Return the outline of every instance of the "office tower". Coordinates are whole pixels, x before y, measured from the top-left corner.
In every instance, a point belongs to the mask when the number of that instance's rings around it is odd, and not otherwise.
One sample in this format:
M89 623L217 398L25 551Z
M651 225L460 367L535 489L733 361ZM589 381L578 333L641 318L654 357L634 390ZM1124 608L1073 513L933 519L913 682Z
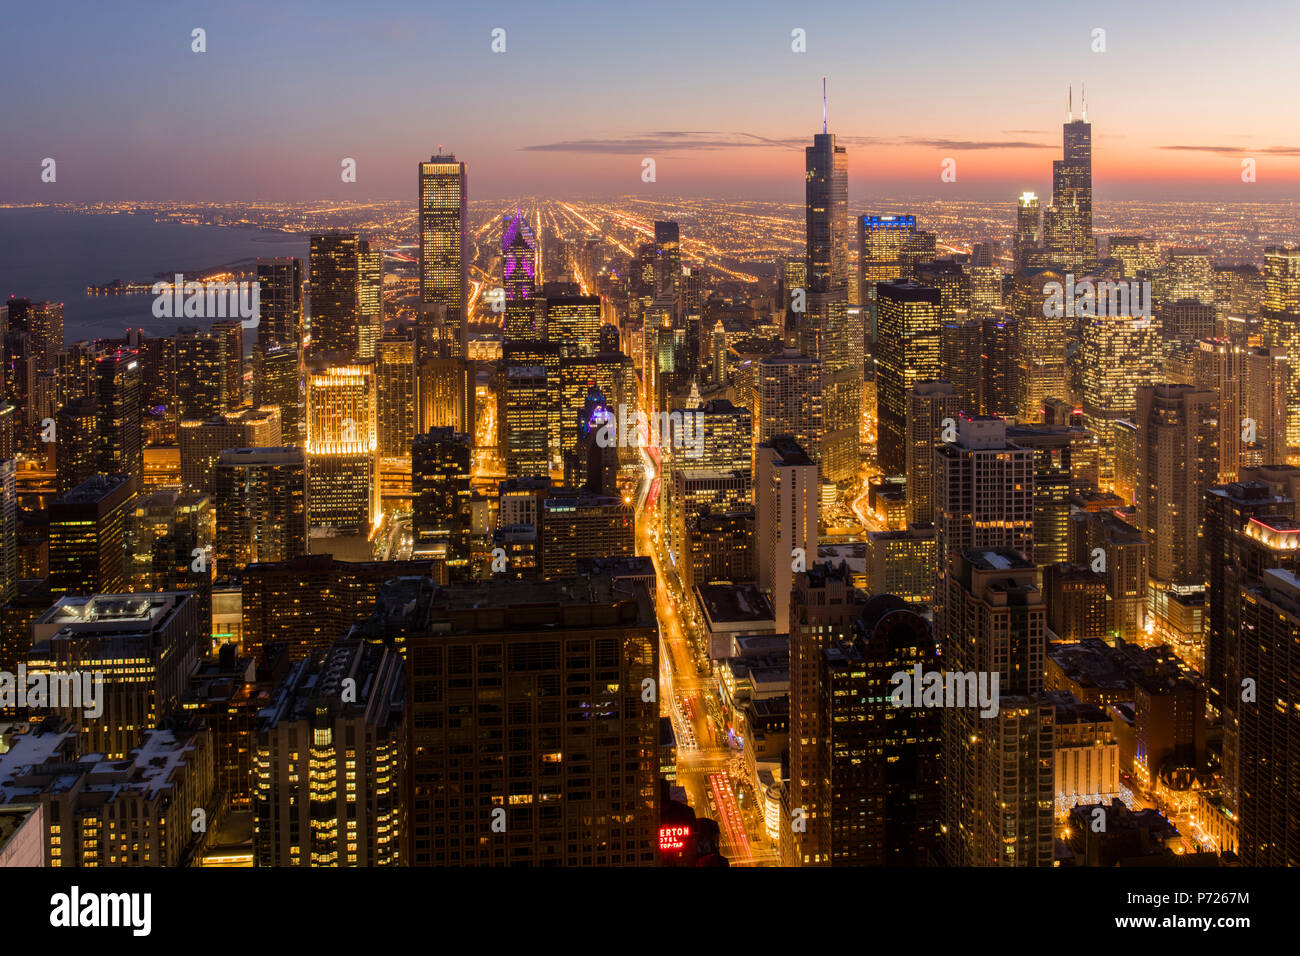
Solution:
M181 482L183 490L190 492L212 492L216 464L221 452L227 449L268 448L282 446L282 433L279 407L273 405L257 408L249 408L238 411L225 411L205 421L187 420L181 422L178 430Z
M283 643L290 660L302 660L313 649L327 648L336 638L371 617L380 587L389 579L405 577L431 578L438 571L432 560L348 561L336 559L331 554L310 554L287 560L250 564L240 576L241 623L244 653L258 659L271 644Z
M1019 361L1020 320L1006 309L997 309L981 320L981 358L984 368L981 399L982 414L1015 420L1017 418L1024 389L1021 379L1021 367Z
M540 576L550 579L576 574L581 559L617 556L631 556L635 554L634 512L631 504L620 497L582 494L557 494L542 501L538 517L539 526L538 541Z
M257 346L259 350L288 345L296 346L301 343L303 328L302 263L297 257L257 259L257 280L259 284L259 317L257 329Z
M533 299L539 287L537 268L537 244L534 231L517 204L513 217L507 216L501 244L502 254L502 284L505 294L507 311L511 306Z
M906 411L906 436L904 473L906 477L908 525L928 524L934 521L933 467L935 446L941 441L946 420L950 419L955 434L956 423L961 410L960 401L951 383L940 380L918 381L908 393Z
M989 715L976 704L942 708L945 779L943 796L949 866L1052 866L1054 783L1053 773L1054 709L1044 690L1046 639L1046 614L1035 566L1014 549L967 549L955 553L946 575L944 670L973 676L999 674L997 714Z
M420 254L419 274L422 318L429 315L436 342L435 351L440 357L463 358L467 355L467 337L469 289L467 257L470 251L468 232L468 202L466 164L456 160L454 155L439 154L418 166Z
M376 354L377 387L378 449L380 458L397 459L410 459L411 441L415 435L416 411L416 379L415 344L413 339L385 337L378 342Z
M210 640L201 620L196 596L185 591L141 594L99 593L63 597L35 622L27 666L30 673L70 672L103 673L102 714L92 719L81 707L69 708L61 714L77 726L82 753L99 753L118 761L141 744L145 731L158 728L179 709L189 678Z
M1018 341L1016 345L1020 390L1016 405L1019 419L1030 422L1040 420L1044 403L1048 398L1067 398L1070 393L1067 382L1067 350L1073 331L1073 319L1065 316L1065 309L1050 309L1048 285L1055 282L1064 285L1067 276L1053 269L1022 269L1015 277L1013 308L1018 322Z
M232 357L230 353L231 336L215 328L205 330L190 328L179 329L173 339L176 374L176 409L178 420L207 420L232 406L229 370Z
M678 409L671 412L667 420L671 434L659 434L661 462L660 512L668 546L673 554L684 557L692 550L688 531L703 508L715 511L747 507L752 498L753 420L748 409L738 408L725 399L713 399L694 409ZM688 506L677 497L685 493L694 503Z
M963 311L971 312L971 287L969 274L965 268L952 257L915 265L912 270L913 281L939 290L940 320L950 320Z
M1137 319L1124 316L1101 316L1084 319L1081 343L1078 352L1084 425L1097 434L1101 451L1100 480L1103 487L1108 487L1115 476L1115 421L1132 420L1137 413L1136 392L1139 387L1155 384L1161 377L1159 325L1148 319Z
M1050 258L1065 271L1081 275L1091 271L1096 261L1096 241L1093 236L1092 195L1091 125L1087 120L1085 100L1081 119L1074 120L1071 90L1071 107L1069 116L1063 128L1063 160L1053 161L1053 182L1052 203L1045 215L1045 244Z
M591 385L581 410L577 415L578 425L573 450L565 452L565 485L597 495L613 495L618 493L617 483L620 450L616 443L604 441L605 427L617 427L617 407L611 407L598 386Z
M357 320L355 353L359 361L374 360L377 341L383 336L383 252L377 249L371 250L369 243L364 240L359 243L358 260L357 299Z
M660 507L665 514L664 527L664 545L675 561L684 560L691 550L690 530L704 513L733 511L749 507L752 503L748 470L703 469L678 465L667 477L666 481L671 487L663 496Z
M1033 551L1025 554L1041 566L1069 560L1071 500L1073 496L1095 490L1098 476L1098 449L1095 436L1085 429L1073 426L1039 424L1007 427L1007 438L1014 446L1032 451L1034 475Z
M959 310L952 319L944 320L940 331L941 369L953 386L962 410L972 414L980 413L984 389L983 334L984 320L971 317L968 311Z
M416 431L425 431L433 427L450 427L459 432L471 433L475 431L475 380L474 367L467 359L432 356L421 352L417 342L416 393Z
M1297 358L1300 354L1300 248L1282 247L1269 247L1265 250L1264 293L1260 314L1265 345L1284 350L1290 358L1291 382L1288 391L1288 413L1287 440L1288 448L1300 447L1300 374L1297 370Z
M807 291L811 293L844 293L847 302L848 264L847 158L845 147L835 145L835 136L826 132L824 127L823 133L814 136L813 145L805 148L806 188L806 235Z
M99 473L99 451L97 438L98 410L94 397L81 397L60 408L56 417L56 486L59 493L64 494L91 476Z
M470 526L469 504L472 455L470 436L446 428L434 428L413 437L411 452L411 479L413 556L418 558L435 557L444 562L456 574L463 574L469 563L468 551Z
M1205 491L1218 481L1219 459L1218 403L1216 393L1182 385L1158 385L1137 390L1138 462L1136 497L1137 523L1152 544L1151 577L1164 587L1199 587L1204 581L1200 540L1203 524Z
M252 745L255 752L252 809L254 824L254 855L257 866L396 866L402 861L401 790L406 747L404 713L405 684L402 657L395 647L374 643L349 635L295 663L274 691L258 719Z
M1047 609L1047 626L1055 641L1075 642L1091 639L1105 640L1108 635L1106 624L1107 589L1105 576L1090 567L1057 562L1043 567L1043 587Z
M211 332L223 341L222 379L222 391L226 408L237 408L243 404L243 381L244 339L242 322L238 319L228 319L212 323Z
M915 279L915 265L934 260L934 234L918 230L915 215L863 215L856 218L859 258L859 302L865 309L875 301L877 283Z
M1242 425L1245 430L1254 425L1254 441L1245 440L1249 435L1242 435L1239 467L1256 467L1266 463L1284 461L1287 455L1287 397L1293 375L1288 354L1277 348L1251 348L1242 352L1243 366L1240 386Z
M1034 506L1033 451L1018 447L1007 439L1007 422L997 417L963 415L958 419L956 441L939 445L935 450L934 477L934 504L936 531L936 573L941 581L963 550L970 549L984 550L1011 549L1023 555L1033 555L1033 522ZM942 593L936 595L936 603L942 599Z
M754 495L757 584L771 599L775 615L776 634L790 633L790 596L796 571L814 562L817 554L819 468L798 441L789 435L778 435L757 445Z
M141 375L137 352L120 349L96 359L95 376L97 414L96 429L99 440L99 471L104 474L123 474L132 476L138 484L144 475L141 394Z
M755 444L767 442L779 435L789 435L811 456L819 455L824 431L823 405L820 389L821 373L820 362L787 348L780 353L761 359L753 388L753 408L755 412Z
M1162 302L1159 308L1162 333L1167 343L1175 340L1190 341L1205 338L1214 338L1217 334L1217 313L1213 303L1202 302L1198 299L1179 299Z
M877 371L878 463L885 474L899 474L906 466L906 422L907 396L917 382L939 378L942 373L939 367L941 330L939 310L940 293L938 289L911 282L885 282L877 287L878 336L876 350Z
M846 291L838 289L827 293L810 292L807 298L808 310L798 335L799 348L803 353L820 362L822 374L820 386L824 421L824 430L820 457L823 473L827 480L843 483L855 480L859 465L859 435L861 428L861 399L863 380L863 334L860 312L849 308Z
M682 265L679 228L678 223L671 221L654 221L654 250L656 297L667 297L676 302L680 303L682 282Z
M307 376L307 404L308 519L311 528L332 528L344 534L368 534L377 515L377 484L376 383L373 363L332 365L327 358L314 364Z
M795 312L796 295L804 296L804 311L806 311L807 277L807 260L802 257L798 259L788 259L780 261L778 273L778 298L784 318L783 341L786 346L795 348L798 331L803 322L803 312Z
M214 468L213 491L216 513L215 555L220 573L224 576L251 563L288 560L308 553L307 505L307 462L301 446L255 448L239 447L220 451Z
M833 808L830 824L832 864L838 862L842 844L857 849L857 864L911 867L931 865L936 861L942 837L940 823L942 735L939 710L927 708L897 708L890 699L896 673L932 672L940 667L939 647L926 620L901 598L883 593L868 601L853 624L853 640L833 644L825 650L827 679L821 689L822 705L827 711L830 732L826 757L831 771L820 783ZM834 811L837 792L850 811L841 822Z
M369 253L368 243L363 243L355 233L332 232L310 235L310 351L313 356L323 353L336 353L355 357L359 342L362 253Z
M1004 275L1001 269L994 265L986 266L970 265L965 272L969 288L968 292L971 312L976 315L986 315L1003 305L1003 285Z
M304 439L305 423L303 413L302 386L303 372L301 360L302 351L298 346L271 346L255 353L255 404L262 407L275 406L280 412L281 441L287 444L301 444Z
M1232 812L1240 811L1238 779L1241 756L1240 714L1249 706L1242 702L1242 677L1258 678L1258 672L1243 670L1244 644L1256 642L1251 632L1243 630L1244 595L1260 585L1265 570L1272 568L1300 572L1300 551L1294 550L1300 531L1294 520L1295 500L1285 489L1274 489L1262 480L1242 480L1206 491L1203 547L1206 554L1208 613L1205 664L1207 704L1212 712L1221 717L1224 730L1222 759L1223 803Z
M1034 192L1025 192L1018 198L1017 209L1017 218L1014 249L1014 264L1017 271L1031 267L1041 250L1043 241L1042 222L1042 214L1039 199Z
M598 350L601 315L600 297L575 295L559 296L548 295L545 299L545 325L547 341L560 344L563 349L572 349L581 355L594 355Z
M4 332L26 332L30 345L30 353L34 361L34 374L38 376L54 370L56 366L58 353L63 350L63 303L40 301L12 297L6 301L8 320Z
M1121 639L1135 642L1146 634L1148 574L1150 544L1140 530L1109 511L1083 511L1075 511L1070 517L1071 550L1069 560L1072 564L1093 567L1099 563L1106 587L1105 638L1109 644Z
M129 580L126 562L126 538L128 518L135 493L134 480L126 475L95 475L55 500L49 505L49 570L51 591L57 595L67 594L117 593L125 590Z
M1294 756L1300 744L1300 692L1297 688L1297 676L1300 672L1300 579L1293 570L1270 569L1263 572L1260 584L1240 592L1242 625L1251 638L1241 641L1240 674L1250 675L1256 682L1257 703L1239 704L1240 788L1239 813L1241 860L1247 866L1300 866L1300 766Z
M801 810L805 829L781 825L782 863L793 866L822 866L851 863L861 857L863 838L845 830L854 820L861 820L861 803L868 781L850 778L847 761L839 762L838 787L828 790L832 736L842 750L849 734L838 731L854 719L843 712L835 716L822 691L828 681L826 650L838 641L852 637L853 624L862 607L862 595L854 591L846 564L813 563L788 579L792 592L786 595L787 630L790 636L789 658L790 680L790 751L789 806ZM832 717L840 716L840 726L832 727Z
M548 452L549 406L548 378L545 369L539 365L519 365L506 367L503 385L503 408L499 419L503 437L504 457L507 475L513 477L548 476L551 457Z
M643 682L658 676L658 646L652 600L643 582L598 575L549 581L492 580L464 586L436 588L389 585L379 599L377 612L382 634L404 642L407 649L406 733L409 762L404 799L408 824L405 865L649 865L655 860L659 707L642 701ZM494 693L515 731L508 738L494 735L498 718L472 703ZM467 654L475 659L499 661L508 679L463 664ZM592 736L593 720L602 732Z

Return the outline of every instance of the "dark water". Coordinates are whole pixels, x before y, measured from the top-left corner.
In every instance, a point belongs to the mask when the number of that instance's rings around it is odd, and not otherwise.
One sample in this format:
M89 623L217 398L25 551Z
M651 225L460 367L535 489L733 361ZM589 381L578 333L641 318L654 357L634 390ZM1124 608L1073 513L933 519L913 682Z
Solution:
M0 300L13 296L64 302L64 341L119 337L126 328L141 328L152 334L165 334L195 320L156 319L152 314L153 296L86 296L86 286L105 284L115 279L131 282L154 282L161 274L188 273L247 262L259 257L296 256L307 260L308 237L243 228L157 223L148 215L116 214L94 215L40 208L0 209Z

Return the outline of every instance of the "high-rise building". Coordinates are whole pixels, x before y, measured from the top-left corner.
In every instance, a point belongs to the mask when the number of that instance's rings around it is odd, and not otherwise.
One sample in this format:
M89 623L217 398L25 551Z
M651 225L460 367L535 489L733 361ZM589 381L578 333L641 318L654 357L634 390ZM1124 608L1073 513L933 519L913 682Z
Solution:
M1218 401L1215 393L1184 385L1158 385L1137 390L1138 460L1136 496L1137 522L1151 543L1150 577L1165 587L1200 587L1204 581L1201 548L1204 513L1204 493L1219 480L1219 440Z
M56 418L56 487L59 494L65 494L83 481L99 472L100 459L98 443L98 409L94 397L85 396L73 400L59 409Z
M1014 264L1017 270L1029 268L1036 264L1035 259L1041 252L1043 240L1041 204L1037 196L1034 192L1025 192L1018 198L1017 209L1017 219L1014 249Z
M302 262L297 257L259 259L257 263L257 280L259 284L259 306L257 345L260 351L278 345L300 345L303 334Z
M1045 693L1046 613L1035 566L1014 549L967 549L955 552L946 574L944 671L988 680L998 674L996 713L989 713L967 697L964 705L942 707L944 768L943 815L947 839L947 863L954 866L1051 866L1053 861L1054 777L1054 709Z
M1155 384L1161 377L1161 351L1159 325L1151 319L1108 315L1086 318L1083 323L1081 343L1078 352L1084 425L1097 435L1100 448L1100 479L1103 487L1108 487L1115 476L1115 421L1132 419L1137 415L1136 394L1139 387Z
M677 222L669 221L654 221L654 250L656 297L666 296L676 302L680 301L682 285L682 262L679 226Z
M144 472L143 457L144 443L141 400L142 384L138 354L134 350L118 349L97 359L95 365L95 380L97 415L96 429L99 442L99 469L101 474L121 474L133 476L138 485L143 479Z
M412 472L411 483L413 556L421 558L430 557L442 560L453 574L464 574L469 564L471 441L468 435L453 432L450 428L434 428L413 437L411 449Z
M1053 262L1067 271L1082 275L1091 271L1096 262L1096 241L1093 235L1092 190L1091 124L1087 121L1086 100L1083 106L1082 119L1073 119L1071 90L1071 110L1063 129L1063 159L1053 162L1052 204L1046 211L1044 229L1047 251Z
M288 560L308 553L307 463L302 446L257 448L241 447L219 451L212 484L216 515L215 555L219 572L224 576L251 563Z
M547 340L561 345L562 351L572 350L581 355L594 355L598 351L601 320L601 310L600 297L575 295L560 296L548 295L545 299L545 325Z
M363 242L356 233L331 232L311 235L310 240L310 270L311 354L337 353L351 357L356 355L359 341L362 252L369 253L368 243Z
M1071 552L1069 560L1073 564L1092 567L1097 566L1099 558L1106 591L1104 636L1109 644L1119 639L1135 642L1146 635L1149 550L1149 543L1139 529L1118 517L1114 512L1081 510L1070 515Z
M68 708L61 713L77 727L83 753L101 753L112 759L123 759L129 751L142 745L144 732L161 727L162 722L179 709L191 675L211 638L202 624L196 596L185 591L141 594L99 593L63 597L33 624L33 644L27 663L29 673L78 672L103 674L102 713L92 719L81 706Z
M127 561L127 538L128 518L135 493L135 480L126 475L95 475L52 502L49 507L49 575L51 592L57 595L67 594L120 593L129 585Z
M847 302L848 270L848 218L847 155L845 147L836 145L834 134L827 133L824 126L823 133L814 136L813 145L805 148L806 185L805 189L806 225L807 291L811 293L844 292Z
M378 449L380 458L397 459L409 459L411 452L411 441L415 435L416 413L416 380L415 341L410 338L385 337L378 342L376 353L377 387Z
M1007 437L1016 447L1032 450L1034 473L1034 502L1033 551L1025 554L1041 566L1067 561L1070 553L1070 520L1072 496L1096 490L1098 474L1098 450L1095 435L1078 426L1037 424L1007 427Z
M754 432L755 444L767 442L779 435L790 435L811 457L820 455L825 426L821 384L821 362L790 349L761 359L754 382L752 407L755 412Z
M917 382L939 378L942 373L939 366L941 333L938 289L911 282L887 282L877 285L877 306L878 328L876 351L877 372L876 379L878 431L878 461L885 474L902 474L906 465L907 396Z
M934 523L934 494L933 483L934 449L942 439L946 419L950 421L955 436L956 424L961 410L960 401L951 383L940 380L918 381L907 395L905 457L904 472L906 479L907 509L907 524L912 525Z
M357 319L355 353L359 361L369 361L375 359L376 345L383 334L383 253L379 248L372 250L368 242L363 240L358 251Z
M1241 622L1251 639L1241 641L1240 673L1254 678L1258 704L1240 704L1239 743L1240 751L1239 812L1240 856L1246 866L1300 866L1300 763L1294 757L1300 745L1300 694L1296 677L1300 674L1300 579L1294 570L1269 569L1263 572L1260 583L1240 592Z
M506 367L502 392L502 409L500 417L506 474L512 477L548 476L550 459L548 448L549 422L549 401L548 378L545 368L539 365L519 365Z
M469 289L468 278L468 201L466 164L449 155L439 154L418 165L420 255L420 297L422 313L434 315L429 324L435 329L435 354L449 358L464 358L467 353L467 338Z
M308 376L307 407L308 515L311 528L331 528L346 534L368 534L377 515L377 464L376 385L373 363L335 364L323 358L314 364Z
M541 576L555 578L576 574L579 561L586 558L629 556L635 555L634 513L631 504L619 497L569 493L544 498L539 513L538 553Z
M285 444L303 444L305 428L302 393L303 386L302 349L296 346L274 346L255 353L255 404L262 406L274 406L280 409L281 439Z
M212 492L216 464L221 452L227 449L244 449L277 447L282 445L280 409L273 405L236 411L225 411L206 421L192 420L182 421L178 429L178 440L182 489L188 492Z
M252 745L256 754L252 805L255 861L258 866L396 866L402 861L401 792L405 756L404 679L402 656L394 647L347 636L295 663L260 712Z
M993 417L962 416L958 419L956 442L943 443L935 450L934 501L936 532L936 574L942 580L962 551L969 549L986 550L1011 549L1023 555L1033 555L1034 475L1033 452L1008 441L1006 421ZM939 603L943 596L940 592L935 599Z
M778 435L757 445L754 496L757 585L770 596L774 611L776 634L789 634L791 592L795 574L816 561L818 536L819 468L796 439L788 435Z
M179 329L173 339L176 388L176 412L178 420L208 420L235 404L229 390L232 340L229 335L215 328L201 329L188 327Z
M379 599L377 617L386 633L405 643L407 667L406 729L409 758L405 799L407 826L405 865L650 865L656 852L659 705L642 701L642 687L658 675L658 648L653 603L644 583L602 576L544 581L495 580L442 589L394 581ZM498 694L499 717L473 703ZM499 661L501 674L466 662ZM506 735L495 734L502 716L515 728Z

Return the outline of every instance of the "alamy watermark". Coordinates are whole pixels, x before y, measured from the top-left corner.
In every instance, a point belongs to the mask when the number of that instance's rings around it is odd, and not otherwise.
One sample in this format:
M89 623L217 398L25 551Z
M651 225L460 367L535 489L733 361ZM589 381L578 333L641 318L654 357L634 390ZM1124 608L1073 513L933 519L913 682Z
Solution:
M620 403L615 410L599 409L590 423L597 427L596 442L599 447L653 447L683 449L685 458L698 459L704 455L704 415L692 410L661 412L651 416L640 410L633 412L629 406Z
M241 318L244 328L254 328L258 325L260 313L260 283L256 281L224 282L185 281L183 274L177 273L174 282L159 281L150 288L155 297L152 312L155 318Z
M38 672L28 673L26 665L18 664L17 674L0 670L0 706L14 708L83 709L87 718L96 719L103 714L103 691L104 675L102 671Z
M1076 317L1118 317L1149 318L1153 315L1150 281L1113 282L1107 280L1095 283L1086 278L1076 283L1074 274L1068 273L1064 284L1055 281L1046 283L1043 288L1046 295L1043 305L1043 315L1047 318Z
M980 717L990 718L997 716L1000 710L999 693L1000 676L998 672L921 671L918 666L909 671L897 671L890 677L894 688L890 695L890 701L896 707L980 707Z

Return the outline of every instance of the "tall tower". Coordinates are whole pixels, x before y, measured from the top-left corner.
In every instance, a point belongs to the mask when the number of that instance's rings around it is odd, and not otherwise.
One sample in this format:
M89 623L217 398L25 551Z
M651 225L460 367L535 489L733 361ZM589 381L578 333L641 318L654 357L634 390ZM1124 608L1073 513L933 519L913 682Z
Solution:
M369 533L377 508L377 471L376 384L373 364L332 365L325 361L317 364L308 374L307 407L308 513L310 527L331 529L348 534Z
M505 313L504 332L507 337L513 339L537 340L545 337L537 332L537 308L540 304L538 273L538 244L533 230L518 203L513 217L506 217L502 243L502 285L505 296Z
M126 474L134 479L134 488L139 489L143 481L143 439L141 394L142 388L141 371L137 352L129 349L120 349L99 357L95 363L97 418L97 431L100 443L99 467L102 474Z
M907 504L907 519L909 526L934 523L934 452L943 435L945 419L951 419L954 427L960 412L960 400L952 384L941 380L927 380L915 384L907 395L905 465Z
M808 291L812 293L847 292L848 270L847 156L845 147L835 145L835 135L827 132L824 118L823 132L814 136L813 145L805 148L806 190L806 250Z
M469 242L467 211L468 204L466 163L457 161L454 155L439 153L418 166L420 252L420 290L422 314L435 304L444 307L431 322L437 327L436 348L441 357L464 358L467 353L468 264L466 257Z
M259 316L257 336L257 346L263 350L275 345L296 345L301 341L303 321L302 278L302 261L296 258L270 258L257 261L257 280L259 284Z
M771 596L777 633L789 633L791 600L795 568L808 566L816 557L818 536L818 467L796 440L786 434L758 446L754 493L757 584Z
M908 393L917 382L941 377L940 361L941 353L940 289L908 281L880 283L877 288L878 337L877 358L878 461L885 474L901 474L906 466L906 417Z
M335 232L310 236L311 334L311 354L340 353L355 354L357 343L361 242L356 233Z
M1067 271L1079 274L1090 272L1096 264L1096 243L1093 234L1092 193L1091 125L1087 120L1086 99L1083 104L1081 119L1074 119L1071 88L1069 110L1063 129L1063 160L1053 161L1053 185L1052 204L1046 215L1046 244L1053 260Z
M679 224L673 221L655 221L654 226L654 245L656 288L656 297L668 297L680 306L682 273Z
M1018 198L1017 211L1017 223L1014 247L1014 265L1017 270L1026 268L1034 264L1033 258L1040 251L1043 239L1042 232L1042 214L1040 202L1036 194L1032 192L1025 192Z

